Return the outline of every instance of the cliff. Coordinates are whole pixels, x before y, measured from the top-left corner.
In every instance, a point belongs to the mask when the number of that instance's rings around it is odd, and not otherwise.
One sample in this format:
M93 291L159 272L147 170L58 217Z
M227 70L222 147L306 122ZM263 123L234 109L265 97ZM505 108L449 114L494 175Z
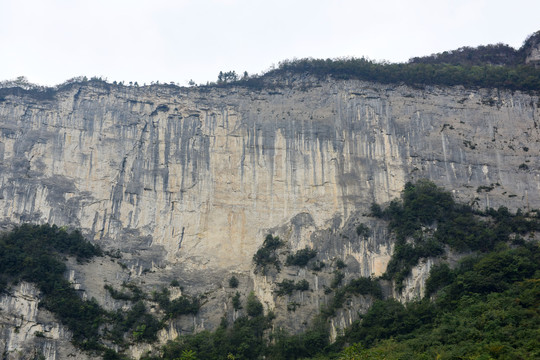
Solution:
M153 261L167 260L190 269L248 269L253 254L270 228L281 225L301 213L309 214L315 226L320 227L338 216L346 220L356 208L364 209L373 202L383 203L397 196L406 181L415 178L428 178L470 202L477 198L479 207L503 205L513 208L527 204L538 204L538 97L517 93L434 88L422 90L357 82L330 82L301 87L301 84L260 91L238 88L181 89L166 87L128 88L99 84L68 87L55 93L51 99L37 100L28 95L19 96L5 95L0 105L1 213L5 222L37 221L80 227L98 243L125 251L141 248L153 253ZM477 195L477 186L498 184L494 192Z
M398 197L406 181L426 178L451 191L457 199L481 207L538 208L540 204L539 140L540 102L537 95L499 90L432 87L419 88L354 81L318 81L307 76L294 76L275 79L273 85L261 90L239 87L180 88L172 86L124 87L98 82L71 85L44 93L4 88L0 94L0 216L5 227L22 222L53 223L81 229L86 236L108 250L120 250L133 278L144 276L149 286L179 278L186 288L211 294L208 309L188 321L193 330L216 326L224 310L233 317L224 283L230 274L239 274L244 292L253 288L268 308L285 308L288 303L272 293L277 275L253 274L252 258L268 232L280 235L290 252L306 247L318 249L318 258L329 263L338 258L347 262L346 277L378 275L384 273L394 243L382 223L364 216L372 202L383 203ZM318 275L294 268L279 277L305 277L316 291L295 300L305 308L293 320L285 312L277 317L291 328L308 321L329 298L321 292L330 281L331 273ZM419 294L429 263L410 279L403 298L411 298ZM337 315L337 329L354 321L356 310ZM372 231L363 241L354 231L358 223L367 223ZM161 338L169 338L189 327L178 324ZM368 306L365 299L359 299L355 308Z

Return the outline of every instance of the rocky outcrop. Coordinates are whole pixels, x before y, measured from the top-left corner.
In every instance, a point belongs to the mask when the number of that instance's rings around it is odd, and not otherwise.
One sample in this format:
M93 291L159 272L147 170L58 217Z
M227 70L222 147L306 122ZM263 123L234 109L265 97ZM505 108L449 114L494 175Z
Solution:
M292 76L287 79L278 79L263 90L238 87L179 88L171 86L127 87L95 82L68 85L58 91L38 92L4 89L0 91L0 217L5 226L26 221L80 227L86 235L107 249L120 249L127 270L72 265L72 281L108 307L117 307L97 281L101 276L120 283L128 278L143 279L148 288L180 279L187 289L207 294L208 304L199 315L174 322L160 337L165 340L178 334L216 326L224 313L232 319L237 315L229 303L234 291L226 287L226 279L233 273L239 276L243 295L252 289L269 309L282 309L277 319L284 327L301 329L329 298L322 290L331 283L334 262L339 258L346 263L345 279L383 274L394 244L383 223L365 216L372 202L384 203L398 196L406 181L426 178L451 191L459 200L483 207L536 208L540 207L539 131L539 96L498 90L428 87L420 89L355 81L317 81L308 77ZM251 259L268 232L278 235L287 243L283 255L307 247L318 250L318 258L329 266L319 273L289 266L279 274L254 274ZM371 299L357 296L331 321L334 334L354 320L358 310L369 306ZM306 278L312 291L284 297L274 295L276 279ZM419 295L432 262L427 261L417 268L406 284L403 300ZM371 230L369 236L359 236L355 229L361 222ZM16 337L11 329L3 348L10 350ZM291 304L296 304L293 316L285 309Z
M44 310L38 310L39 292L32 284L22 283L11 289L10 293L0 295L0 350L2 354L2 359L10 360L35 359L43 358L48 360L63 359L70 357L74 357L78 359L89 359L88 355L73 347L69 340L71 335L67 329L56 321L52 315Z

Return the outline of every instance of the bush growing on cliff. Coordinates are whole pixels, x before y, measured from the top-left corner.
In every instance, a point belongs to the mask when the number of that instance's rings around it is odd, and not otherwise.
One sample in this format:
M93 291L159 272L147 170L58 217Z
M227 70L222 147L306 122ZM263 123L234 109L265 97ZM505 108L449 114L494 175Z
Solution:
M148 313L144 301L138 301L126 312L122 310L118 310L112 317L112 328L109 333L109 336L112 341L119 345L124 345L124 338L127 333L136 342L152 342L157 340L157 332L163 327L164 323Z
M306 266L311 259L315 258L317 254L317 250L313 249L310 249L306 247L306 248L297 251L293 254L289 254L286 259L286 265L289 266L297 266L302 267Z
M365 238L369 237L371 232L369 228L364 224L359 224L356 228L356 232L359 237Z
M262 304L255 295L253 291L252 290L248 296L246 304L246 311L249 316L255 317L263 314L263 306Z
M277 236L275 237L270 234L268 234L265 239L261 248L259 248L253 257L253 261L257 268L261 268L264 274L267 270L268 266L273 265L279 272L282 266L277 253L277 249L281 248L284 244Z
M229 280L229 287L232 288L237 288L239 284L239 282L237 278L233 275Z
M162 288L160 292L154 291L152 294L152 300L158 303L161 309L166 314L165 319L173 318L177 317L181 315L193 314L193 315L197 313L200 307L199 299L195 298L190 298L183 295L173 300L170 300L170 291L166 288Z
M281 283L276 283L277 289L274 291L277 296L290 295L295 291L305 291L309 290L309 282L304 279L301 280L297 283L293 280L284 279Z
M337 269L340 270L345 268L346 267L347 267L346 263L341 259L337 259L335 264Z
M242 308L240 300L240 293L237 291L233 297L232 300L233 309L238 310Z
M335 291L334 296L322 312L323 316L329 317L333 316L336 310L342 308L345 301L351 295L359 295L370 296L376 299L382 299L383 297L381 287L378 280L369 278L365 278L361 278L353 279L346 285L340 288L336 288ZM341 276L338 278L342 279Z
M331 288L334 289L341 285L343 278L344 280L345 275L342 271L336 270L334 270L334 276L330 285Z

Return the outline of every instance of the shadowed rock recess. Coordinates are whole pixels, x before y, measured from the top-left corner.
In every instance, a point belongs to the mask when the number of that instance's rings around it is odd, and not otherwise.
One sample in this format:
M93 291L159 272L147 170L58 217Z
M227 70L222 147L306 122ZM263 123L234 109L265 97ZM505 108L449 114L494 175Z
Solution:
M148 288L178 279L186 292L208 294L198 315L174 322L160 334L160 340L172 339L179 333L215 328L223 315L234 318L227 282L232 273L237 275L243 296L253 289L266 309L275 309L278 321L288 328L302 330L329 298L322 290L331 283L331 275L322 276L300 267L285 267L280 274L255 272L252 258L269 232L279 236L290 253L309 247L317 250L317 260L329 264L340 258L348 265L343 271L346 278L384 274L394 242L381 220L366 216L372 202L383 204L399 196L406 182L424 178L451 192L456 199L479 208L505 206L512 210L540 207L540 100L536 95L498 90L437 87L414 88L357 81L321 81L297 75L285 80L277 80L271 89L256 90L240 87L204 87L180 88L173 86L126 87L91 81L83 84L72 84L43 96L36 92L4 88L0 94L0 219L5 229L23 222L48 223L80 229L87 238L107 250L119 249L125 269L117 269L92 280L92 266L98 266L100 260L87 265L73 264L71 277L88 297L107 305L101 279L108 276L110 283L142 279ZM312 292L295 293L289 300L275 295L275 277L308 279ZM332 322L334 332L357 319L356 310L369 306L369 300L359 298L354 311L340 310ZM420 292L412 279L403 296L410 299ZM7 351L26 341L19 336L3 343ZM355 230L358 224L366 223L371 231L362 238ZM56 339L63 339L65 329L52 326ZM300 306L293 317L285 310L291 303ZM418 277L427 276L430 267L423 263ZM34 289L22 287L16 291L36 295ZM61 355L51 348L47 358ZM131 351L132 356L140 355L144 349Z

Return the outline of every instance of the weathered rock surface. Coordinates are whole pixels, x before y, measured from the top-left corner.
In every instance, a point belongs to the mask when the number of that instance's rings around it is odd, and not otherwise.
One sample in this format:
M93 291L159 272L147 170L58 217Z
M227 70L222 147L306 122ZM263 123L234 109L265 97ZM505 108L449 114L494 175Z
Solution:
M391 254L393 241L382 222L364 216L372 202L384 203L398 196L407 181L424 177L453 192L457 199L483 207L540 208L539 97L517 92L432 87L421 89L356 81L318 81L308 78L290 78L263 90L232 88L123 87L101 83L73 84L48 95L4 89L0 93L0 220L7 225L27 221L79 227L91 239L108 249L120 249L131 273L118 272L114 279L120 282L131 276L143 279L148 287L168 283L175 277L191 291L208 294L208 307L194 318L180 320L160 336L165 339L182 332L215 327L224 313L236 317L229 300L235 292L225 286L231 273L239 275L243 295L252 289L268 308L286 309L289 303L301 304L292 317L285 311L277 315L283 326L294 328L309 321L327 299L322 290L331 280L331 266L319 274L298 268L287 268L280 274L253 274L252 257L270 231L287 242L286 252L309 247L318 249L318 258L330 265L336 258L346 261L345 278L383 274ZM293 294L290 298L277 298L273 292L276 278L307 278L313 291ZM360 298L336 316L332 326L335 332L354 321L358 309L368 307L370 299ZM429 260L414 271L402 298L406 299L418 295L430 264ZM70 276L94 297L105 297L102 284L86 283L88 268L79 268ZM368 238L359 237L354 230L359 223L366 223L372 232ZM492 191L478 190L479 186L492 186Z
M0 351L2 351L2 359L10 360L29 359L37 359L41 356L51 360L73 357L80 359L90 359L87 355L75 348L70 342L71 334L65 327L58 323L50 313L44 310L38 310L39 292L32 284L22 283L17 286L13 287L11 293L0 295Z
M0 214L3 220L18 223L22 221L46 222L79 227L100 243L126 251L144 249L151 252L150 260L177 263L188 269L248 269L251 257L269 229L285 223L302 212L309 215L314 226L323 227L337 216L345 220L357 207L364 208L372 202L385 202L397 196L407 180L423 177L431 179L469 201L478 196L479 206L505 205L512 207L539 203L538 142L540 117L537 98L519 93L432 88L424 90L351 81L341 82L328 81L304 87L299 85L258 91L240 88L181 89L173 87L128 88L105 85L74 85L58 92L49 99L40 100L27 95L19 96L4 94L0 107ZM478 185L498 184L496 191L479 195L474 192Z

